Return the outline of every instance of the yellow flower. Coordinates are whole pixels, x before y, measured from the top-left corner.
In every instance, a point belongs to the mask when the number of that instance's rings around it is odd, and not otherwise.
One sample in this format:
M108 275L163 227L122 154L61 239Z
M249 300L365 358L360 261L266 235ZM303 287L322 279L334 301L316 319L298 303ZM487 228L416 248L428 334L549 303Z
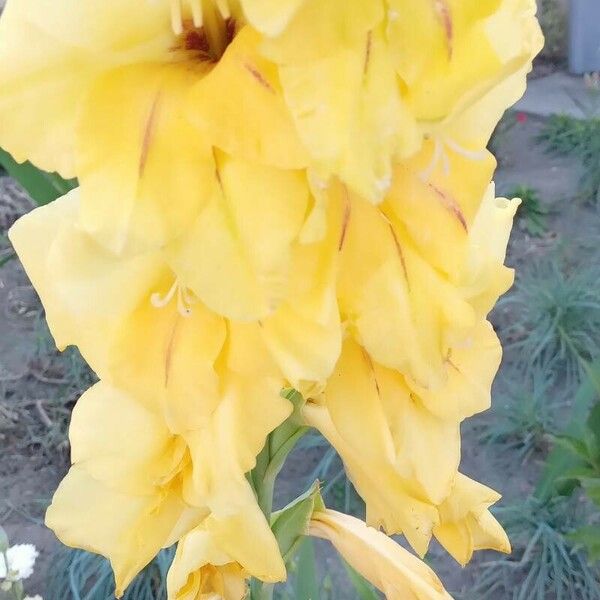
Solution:
M0 144L20 161L29 159L46 170L56 170L66 177L78 176L82 187L82 224L113 251L158 247L183 233L220 186L215 171L213 145L244 160L286 170L306 167L306 158L279 90L276 71L258 54L259 36L245 25L241 14L229 12L226 20L211 2L204 2L204 22L198 12L199 0L192 1L185 11L174 10L166 0L143 4L135 0L124 0L116 5L97 0L64 0L55 4L33 0L9 0L0 22ZM191 124L190 119L202 128L201 133Z
M437 507L444 504L454 489L460 460L460 421L466 417L489 407L490 386L499 364L500 355L499 344L489 324L485 323L479 329L479 336L470 349L460 349L448 359L448 385L437 393L422 390L396 372L374 362L363 348L350 338L345 341L340 361L321 395L308 402L303 411L307 423L317 428L338 451L357 490L366 502L368 523L376 527L383 527L389 534L402 533L421 556L425 554L432 534L440 523ZM488 354L485 343L494 346Z
M160 411L153 410L133 396L104 383L98 383L81 397L74 410L70 431L73 466L59 487L47 512L46 521L64 543L102 554L110 559L115 573L118 596L161 548L170 546L201 523L255 576L272 582L284 578L285 571L276 542L243 473L236 473L232 465L237 457L234 450L217 465L207 466L204 461L212 458L197 452L196 448L212 441L206 431L198 430L178 435L169 430ZM235 427L240 424L227 408L220 406L213 421L227 421L224 426L234 430L229 432L223 427L217 432L220 446L213 450L221 454L224 446L233 448L240 433ZM213 489L210 493L198 487L197 482L210 476ZM258 542L263 550L258 554L253 550ZM216 477L220 469L224 472L220 480ZM249 415L240 415L246 422Z
M326 380L336 363L341 343L341 329L335 294L335 275L341 226L340 202L330 202L327 234L316 243L295 245L289 257L290 268L289 295L275 311L260 322L246 325L227 321L207 308L200 300L196 283L202 256L207 263L221 261L219 270L214 270L214 290L221 290L219 297L233 304L245 288L231 289L220 283L235 279L230 264L243 268L237 261L243 250L225 260L224 243L215 245L212 254L189 254L186 261L178 247L164 252L152 251L137 255L117 256L100 246L78 226L79 191L75 190L68 195L23 217L10 232L10 238L45 306L47 319L59 349L74 343L100 376L150 397L160 396L172 418L187 424L201 422L215 401L217 381L214 366L229 336L244 338L249 355L239 360L234 370L250 378L256 373L265 373L275 394L283 385L282 375L295 386L302 381ZM260 258L275 264L282 264L285 242L278 246L253 233L267 232L261 221L266 221L278 230L277 239L286 238L281 229L283 219L254 219L255 229L248 223L253 214L250 196L249 203L239 208L240 222L247 230L248 245L263 253ZM198 397L200 391L205 400L204 410L187 400ZM282 374L265 354L268 349ZM240 172L230 165L232 176Z
M346 561L384 594L388 600L452 600L434 572L424 563L384 534L366 525L358 519L332 510L314 512L309 528L310 535L331 541Z
M374 202L380 201L389 187L393 161L406 158L419 150L422 134L433 137L446 149L454 149L466 155L483 150L501 114L523 94L527 70L543 43L532 0L375 0L342 2L338 0L287 0L271 13L266 12L274 5L266 0L246 0L242 2L251 23L266 35L264 53L278 64L284 93L302 139L323 176L337 175L356 192Z
M468 176L474 169L457 171L443 187L432 189L414 174L407 177L404 167L399 167L398 184L394 183L389 197L378 208L356 197L352 198L350 216L341 257L338 281L338 296L341 312L348 322L350 331L376 362L401 372L421 387L436 391L443 388L447 378L446 362L449 350L469 343L477 326L490 310L499 295L509 288L513 279L513 271L503 266L506 244L518 202L494 199L493 188L484 183L488 167L482 164L472 191L456 197L464 198L465 210L453 194L458 176ZM483 202L473 202L475 192L480 188L486 193ZM447 248L446 258L442 258L443 248Z
M167 579L167 588L169 600L208 600L212 599L227 600L244 600L247 596L247 581L249 574L225 552L218 546L210 532L204 526L199 526L180 540L178 544L175 557L169 571Z
M104 400L100 414L94 414L90 407L100 408L87 399L75 413L90 416L75 420L72 432L74 467L61 488L48 521L67 543L94 548L112 559L120 580L127 581L149 558L144 551L132 566L119 566L133 553L124 546L125 558L111 556L120 533L110 530L98 543L85 526L85 516L70 518L79 485L87 485L110 505L134 503L148 518L144 526L153 527L152 512L165 501L202 508L219 543L255 575L270 580L283 578L282 558L267 551L255 554L256 532L244 541L237 530L253 530L245 520L255 518L267 528L266 536L276 548L244 474L252 469L269 433L288 417L293 406L279 395L286 382L263 344L260 325L232 323L208 311L173 274L158 251L126 258L112 255L76 226L78 195L77 191L24 217L11 231L11 238L44 303L50 327L60 347L75 344L105 383L91 396L110 395L115 401ZM186 463L186 476L178 489L156 485L171 473L160 453L165 440L177 439L176 448ZM126 404L137 403L128 420L122 416ZM152 416L153 427L142 424L144 410ZM129 444L134 456L123 456L119 447ZM110 516L110 512L98 513L98 526ZM130 523L134 545L137 520ZM120 423L122 445L115 441ZM157 536L165 537L157 524ZM155 542L146 553L157 550ZM106 427L95 426L103 419Z
M464 566L471 560L474 551L488 549L511 553L510 543L504 530L488 509L500 499L500 495L488 488L459 473L450 497L439 507L440 515L440 523L434 530L435 537L459 563Z

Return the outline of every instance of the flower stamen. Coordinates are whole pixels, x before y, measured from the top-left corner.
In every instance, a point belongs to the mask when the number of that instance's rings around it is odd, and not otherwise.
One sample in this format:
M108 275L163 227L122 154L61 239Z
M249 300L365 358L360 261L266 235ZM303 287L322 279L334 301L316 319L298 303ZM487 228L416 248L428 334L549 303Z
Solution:
M432 176L441 162L444 176L449 177L451 170L451 165L447 150L447 148L469 160L476 161L485 160L487 154L486 150L474 151L467 149L450 139L434 137L434 147L431 160L425 168L419 174L419 178L425 183L429 183Z
M180 315L184 317L188 317L192 314L192 310L191 306L197 302L191 291L180 283L178 279L175 279L174 283L164 296L157 292L152 294L150 299L152 306L158 309L164 308L169 305L175 296L177 297L177 309Z

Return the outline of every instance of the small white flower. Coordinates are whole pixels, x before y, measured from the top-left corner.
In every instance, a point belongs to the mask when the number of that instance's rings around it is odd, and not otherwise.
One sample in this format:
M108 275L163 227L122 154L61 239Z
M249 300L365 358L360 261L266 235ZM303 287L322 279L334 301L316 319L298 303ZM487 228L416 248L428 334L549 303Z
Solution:
M27 596L22 600L43 600L43 597L40 595L37 595L33 596Z
M34 568L35 561L39 554L34 545L30 544L21 544L10 547L5 554L0 554L0 577L10 581L17 581L26 579L32 575Z

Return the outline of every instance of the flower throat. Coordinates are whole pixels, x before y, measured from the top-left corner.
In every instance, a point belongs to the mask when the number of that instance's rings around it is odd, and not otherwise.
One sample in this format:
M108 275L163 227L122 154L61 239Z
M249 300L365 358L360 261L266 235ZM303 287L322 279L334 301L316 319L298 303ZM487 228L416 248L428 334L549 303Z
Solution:
M173 32L179 37L181 48L196 55L202 61L215 63L219 61L234 38L237 31L237 25L226 0L187 0L191 11L190 17L182 12L181 0L171 0L171 15Z

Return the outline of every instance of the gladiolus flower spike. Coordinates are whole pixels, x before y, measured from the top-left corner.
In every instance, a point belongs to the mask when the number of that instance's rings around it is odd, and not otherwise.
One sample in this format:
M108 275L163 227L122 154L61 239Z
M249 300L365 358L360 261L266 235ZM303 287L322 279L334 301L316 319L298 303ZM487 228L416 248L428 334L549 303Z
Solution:
M44 305L48 322L59 349L75 344L101 380L77 401L70 429L73 464L47 511L47 523L65 543L107 556L114 568L118 596L161 548L178 543L168 580L169 600L183 600L267 598L269 586L286 578L286 565L305 535L329 539L348 562L390 599L440 600L450 597L430 569L385 534L403 534L416 553L424 557L433 536L463 565L480 549L510 550L506 535L489 510L500 495L460 474L460 422L490 407L490 388L501 359L501 345L486 315L513 282L513 272L503 264L518 200L497 198L492 181L495 160L485 147L501 115L522 95L531 62L543 43L531 0L8 0L0 24L0 145L17 159L80 181L76 191L21 218L10 231L11 240ZM295 443L310 427L318 429L340 453L348 475L367 504L367 523L326 509L316 486L281 511L271 514L274 480Z

